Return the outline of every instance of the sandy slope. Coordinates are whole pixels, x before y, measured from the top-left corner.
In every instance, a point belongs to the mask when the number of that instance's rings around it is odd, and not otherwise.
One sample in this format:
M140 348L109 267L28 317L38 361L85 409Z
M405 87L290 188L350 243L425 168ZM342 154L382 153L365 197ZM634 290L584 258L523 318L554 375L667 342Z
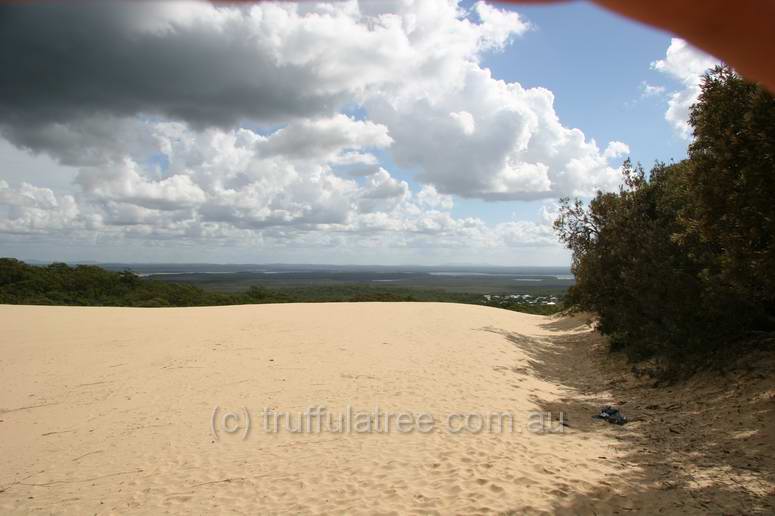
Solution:
M637 423L620 428L593 422L589 416L600 402L617 396L601 384L588 348L577 345L591 336L576 320L546 318L481 307L446 304L356 304L276 305L182 309L133 309L0 306L0 513L303 513L573 513L651 512L654 502L665 513L703 512L710 501L688 497L683 485L662 489L646 476L648 463L632 454L646 445L627 437L648 431ZM324 407L331 415L379 410L383 413L424 413L435 420L432 432L399 432L394 423L389 432L289 432L280 419L277 430L268 432L260 413L265 408L297 415L309 407ZM494 413L513 414L514 429L450 432L448 415L459 414L488 416ZM569 428L547 421L544 433L535 433L536 411L565 411ZM759 475L757 487L733 503L743 504L750 499L766 506L771 477ZM771 438L756 453L770 451ZM453 417L453 430L463 424Z

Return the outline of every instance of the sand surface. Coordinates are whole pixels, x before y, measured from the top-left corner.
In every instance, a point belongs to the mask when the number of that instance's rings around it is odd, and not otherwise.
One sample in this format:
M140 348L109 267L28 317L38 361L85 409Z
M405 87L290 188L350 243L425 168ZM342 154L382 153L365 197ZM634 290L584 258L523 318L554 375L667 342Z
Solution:
M143 514L184 513L207 514L381 514L566 513L570 514L748 512L772 510L772 456L771 409L775 392L766 377L732 401L754 399L759 409L733 428L739 432L703 455L690 447L705 445L727 418L704 428L707 435L698 444L692 424L674 419L666 426L653 423L677 409L624 376L613 383L601 377L603 362L588 328L576 319L555 319L475 306L427 303L364 303L272 305L177 309L136 309L0 306L0 513ZM645 419L619 428L590 418L602 402L616 403ZM698 454L722 473L700 475ZM728 458L733 447L755 448L751 456ZM416 418L413 425L384 422L389 415ZM364 423L364 413L382 413L382 426ZM310 418L300 423L309 409L330 414L330 420ZM335 427L349 412L351 420L344 429ZM291 416L264 417L264 410ZM688 407L696 399L676 398ZM541 412L551 412L541 425ZM556 421L563 411L565 426Z

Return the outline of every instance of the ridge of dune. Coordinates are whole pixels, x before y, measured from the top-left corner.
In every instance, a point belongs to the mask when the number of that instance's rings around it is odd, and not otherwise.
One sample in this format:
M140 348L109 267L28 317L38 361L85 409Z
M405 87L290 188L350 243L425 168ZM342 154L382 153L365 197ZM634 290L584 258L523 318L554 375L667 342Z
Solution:
M566 353L568 344L594 339L582 321L529 315L485 307L437 303L336 303L155 309L1 306L0 390L0 513L293 513L302 514L592 513L638 510L625 495L629 478L642 478L643 466L630 459L633 445L622 436L634 430L591 422L589 409L613 393L583 386L572 376L595 378L587 353ZM262 412L296 414L320 406L332 414L381 410L390 414L428 414L436 423L431 431L296 431L264 424ZM448 425L451 416L505 414L513 416L513 430L498 428L453 432ZM686 511L686 503L667 493L662 507ZM536 432L536 414L551 413Z

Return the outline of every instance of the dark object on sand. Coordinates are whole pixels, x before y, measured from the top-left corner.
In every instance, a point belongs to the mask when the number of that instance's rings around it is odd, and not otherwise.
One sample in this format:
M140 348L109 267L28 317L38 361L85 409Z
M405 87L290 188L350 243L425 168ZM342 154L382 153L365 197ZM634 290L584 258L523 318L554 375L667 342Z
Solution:
M611 406L606 406L601 409L599 414L592 416L595 419L601 419L606 421L612 424L623 425L627 423L628 419L620 413L619 409L615 408Z

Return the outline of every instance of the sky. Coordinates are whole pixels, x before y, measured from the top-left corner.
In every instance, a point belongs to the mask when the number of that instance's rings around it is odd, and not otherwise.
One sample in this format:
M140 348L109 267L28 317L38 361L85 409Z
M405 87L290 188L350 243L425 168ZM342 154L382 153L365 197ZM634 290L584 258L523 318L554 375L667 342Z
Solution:
M519 6L455 0L387 0L223 5L189 1L0 5L0 245L0 256L49 261L192 262L253 263L568 265L571 258L551 230L559 197L589 197L619 188L621 163L628 157L645 165L684 159L691 136L687 112L699 93L700 76L717 61L670 35L621 19L584 1L552 6Z

